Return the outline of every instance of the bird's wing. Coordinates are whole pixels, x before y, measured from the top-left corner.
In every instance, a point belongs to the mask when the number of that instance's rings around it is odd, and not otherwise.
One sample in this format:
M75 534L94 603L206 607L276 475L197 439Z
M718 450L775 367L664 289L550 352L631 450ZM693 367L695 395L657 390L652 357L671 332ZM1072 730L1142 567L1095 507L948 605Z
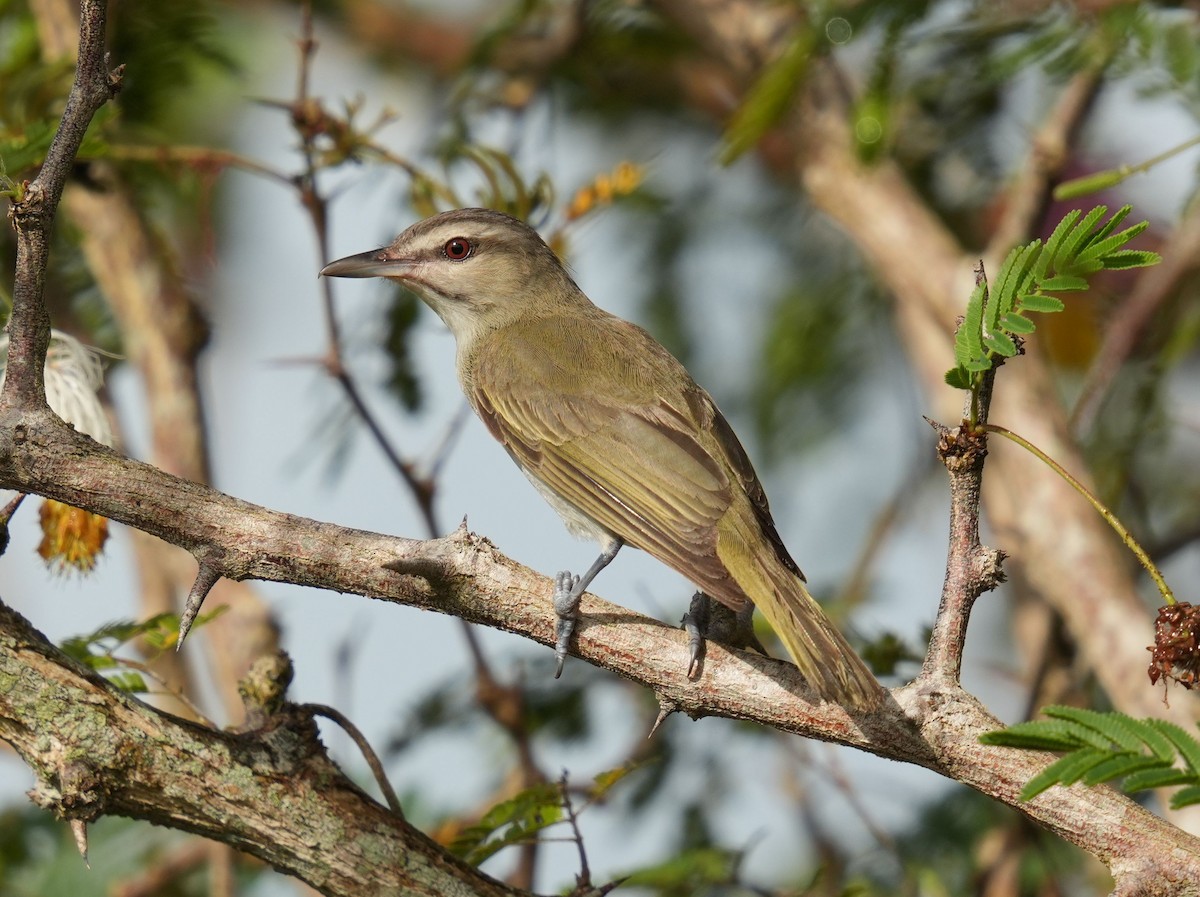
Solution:
M598 366L586 356L592 349L574 345L568 370L536 360L522 365L500 363L500 351L479 360L480 366L468 387L468 395L481 419L524 469L581 512L628 543L650 553L728 604L743 605L745 598L716 554L717 524L729 508L733 495L729 468L715 439L697 418L697 399L707 397L687 378L678 394L640 393L629 381L629 370L638 370L633 358ZM656 354L651 363L661 363L666 351L651 341L653 348L634 346ZM529 350L511 343L494 345L508 352ZM635 362L646 365L645 353ZM615 350L611 340L605 351Z

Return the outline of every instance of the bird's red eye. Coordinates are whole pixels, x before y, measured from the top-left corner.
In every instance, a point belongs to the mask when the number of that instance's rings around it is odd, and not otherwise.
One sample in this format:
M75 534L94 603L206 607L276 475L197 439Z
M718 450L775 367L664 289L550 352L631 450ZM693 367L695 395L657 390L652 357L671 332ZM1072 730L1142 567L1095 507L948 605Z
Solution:
M473 247L471 243L466 238L460 237L455 237L446 242L443 248L443 252L446 257L451 260L458 261L466 259L472 253Z

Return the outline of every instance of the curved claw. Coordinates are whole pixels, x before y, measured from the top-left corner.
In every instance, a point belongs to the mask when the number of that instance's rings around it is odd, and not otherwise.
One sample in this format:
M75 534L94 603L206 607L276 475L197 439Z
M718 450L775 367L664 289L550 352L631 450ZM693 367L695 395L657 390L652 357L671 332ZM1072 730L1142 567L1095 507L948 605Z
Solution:
M754 606L750 604L736 612L719 603L702 592L696 592L682 621L689 638L690 653L687 674L689 679L698 678L704 654L704 646L707 639L713 639L729 647L751 649L765 656L770 656L755 635L753 627Z
M682 619L683 626L688 635L689 647L689 661L686 674L689 679L697 678L704 653L705 641L705 633L709 624L709 599L701 592L696 592L691 599L688 611Z
M568 651L570 639L576 626L581 596L580 577L563 570L555 577L555 589L552 599L556 615L556 633L555 656L556 666L554 678L560 678Z

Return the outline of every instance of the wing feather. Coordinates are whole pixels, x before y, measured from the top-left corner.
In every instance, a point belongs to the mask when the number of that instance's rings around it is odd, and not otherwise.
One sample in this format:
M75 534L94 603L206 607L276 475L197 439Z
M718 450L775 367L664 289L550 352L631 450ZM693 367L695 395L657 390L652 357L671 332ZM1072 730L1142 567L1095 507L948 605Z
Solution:
M623 395L610 389L602 395L588 391L586 382L564 382L538 364L513 366L494 354L477 360L477 371L467 386L469 399L487 426L523 469L576 509L629 544L651 553L721 600L739 608L747 599L716 555L717 525L730 506L734 488L728 467L705 442L709 432L694 418L688 398L648 393L640 397L633 387ZM528 351L528 346L508 346L507 351ZM699 391L687 378L682 385Z

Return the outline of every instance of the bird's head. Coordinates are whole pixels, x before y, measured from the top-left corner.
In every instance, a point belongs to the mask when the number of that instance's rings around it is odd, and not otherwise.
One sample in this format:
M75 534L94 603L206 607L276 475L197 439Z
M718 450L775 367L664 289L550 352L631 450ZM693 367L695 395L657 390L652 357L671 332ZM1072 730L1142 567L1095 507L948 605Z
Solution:
M322 269L321 275L345 277L383 277L396 280L413 291L440 316L458 340L460 350L482 333L510 324L526 315L552 310L563 303L587 302L552 251L534 229L518 219L496 211L472 208L447 211L412 225L386 247L332 261Z

